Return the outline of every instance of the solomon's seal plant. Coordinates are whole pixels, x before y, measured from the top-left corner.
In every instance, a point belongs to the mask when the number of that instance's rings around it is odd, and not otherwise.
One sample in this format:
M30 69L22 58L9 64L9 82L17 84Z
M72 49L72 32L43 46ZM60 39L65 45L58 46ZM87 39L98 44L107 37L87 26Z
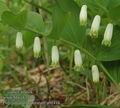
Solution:
M118 93L120 81L120 17L119 13L120 9L120 0L0 0L0 83L0 92L3 88L5 89L4 85L10 86L8 88L16 87L20 87L21 90L26 90L30 89L31 93L28 95L32 95L36 98L34 102L41 102L45 100L45 105L40 107L49 107L48 101L51 105L51 100L59 101L63 100L60 106L61 108L63 105L70 106L67 104L81 104L79 103L88 104L94 103L101 104L113 104L116 100L116 99L120 100L120 93ZM22 33L24 33L24 50L22 50L22 54L19 50L13 50L15 45L16 49L21 49L23 46L23 40ZM16 44L12 37L16 31L22 31L15 34ZM30 107L25 108L36 108L40 106L34 104ZM12 108L12 106L5 103L6 106ZM111 94L115 91L118 94L113 95ZM112 95L109 102L107 98ZM30 98L28 96L27 104ZM113 23L114 25L114 34L113 31ZM12 59L12 62L7 61ZM17 2L17 6L12 6L16 4ZM8 43L2 41L6 40ZM18 55L16 57L15 51ZM86 108L90 106L85 105ZM5 28L7 30L2 30ZM115 102L119 104L120 102ZM96 106L91 106L92 108ZM4 37L10 36L7 38Z

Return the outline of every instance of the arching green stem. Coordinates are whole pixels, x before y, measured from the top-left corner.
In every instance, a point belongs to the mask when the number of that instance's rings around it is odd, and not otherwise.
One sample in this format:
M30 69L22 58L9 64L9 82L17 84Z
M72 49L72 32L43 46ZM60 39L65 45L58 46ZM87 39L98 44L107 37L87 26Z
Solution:
M73 43L70 42L66 40L61 39L59 40L65 43L70 44L70 45L75 47L79 49L87 55L96 61L99 66L101 67L104 72L113 83L117 86L117 83L109 73L107 70L100 61L97 60L96 57L95 57L85 49L82 47L78 46Z

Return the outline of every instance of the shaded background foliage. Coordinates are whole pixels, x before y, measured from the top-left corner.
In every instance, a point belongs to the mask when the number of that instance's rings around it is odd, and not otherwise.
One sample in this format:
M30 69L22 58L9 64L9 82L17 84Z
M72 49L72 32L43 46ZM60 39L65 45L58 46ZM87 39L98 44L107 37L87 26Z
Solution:
M107 73L107 78L111 81L118 85L119 85L120 81L120 41L119 43L120 37L120 13L119 15L120 7L120 0L50 0L43 1L37 0L33 0L35 1L29 0L12 0L9 2L4 0L0 0L0 35L0 71L2 72L10 69L10 68L9 64L13 62L14 65L14 61L9 62L9 55L14 52L10 51L15 48L14 47L15 34L17 31L21 31L23 33L25 49L23 50L24 56L20 54L19 53L20 57L18 61L18 64L26 64L27 59L33 54L29 54L28 53L28 51L31 52L30 50L32 46L34 37L37 35L43 38L45 38L48 44L48 55L50 55L50 50L52 45L64 43L66 46L70 48L70 50L69 54L71 55L71 49L79 48L85 55L84 59L85 63L88 62L86 66L86 64L84 64L85 68L89 70L90 72L90 67L96 62L104 73L104 70L106 75ZM107 48L108 47L101 46L101 39L102 41L104 31L106 26L108 22L112 22L114 25L114 31L113 36L112 43L111 47ZM97 14L101 16L102 20L101 25L99 32L99 38L94 40L95 39L91 39L88 35L88 32L90 28L90 26L95 15L97 15ZM80 26L79 19L79 15L80 9L83 4L86 4L88 7L88 23L87 27ZM63 55L66 59L67 54L63 54ZM71 56L68 56L67 59L71 58ZM36 11L40 11L40 14ZM18 57L12 57L16 59ZM89 74L84 74L87 76ZM28 4L32 4L32 6L30 5ZM43 9L44 12L41 11ZM28 55L27 57L26 58L27 53ZM85 73L89 72L85 71Z

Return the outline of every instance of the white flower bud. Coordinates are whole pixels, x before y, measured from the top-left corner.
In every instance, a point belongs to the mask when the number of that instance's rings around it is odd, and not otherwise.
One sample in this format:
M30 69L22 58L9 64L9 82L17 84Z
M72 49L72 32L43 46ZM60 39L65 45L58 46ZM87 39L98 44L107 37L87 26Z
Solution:
M23 47L23 43L22 34L21 32L17 32L16 41L16 47L17 49L21 49Z
M74 61L75 65L74 69L77 71L79 71L82 66L82 58L81 54L79 50L75 50L74 55Z
M40 38L39 37L35 37L34 42L33 49L34 55L34 57L37 58L40 56L41 49L41 45Z
M81 8L80 14L79 17L80 21L80 25L85 26L87 23L87 6L85 5L84 4Z
M104 35L104 37L102 41L102 45L108 46L108 48L111 44L111 42L113 31L113 24L109 23L106 28Z
M99 71L97 65L93 65L92 68L92 74L93 82L97 83L98 81L99 83Z
M52 66L56 67L57 66L59 65L59 52L57 46L53 46L52 49Z
M101 17L98 15L96 15L93 20L91 27L90 34L90 36L94 38L98 38L98 33L100 25Z

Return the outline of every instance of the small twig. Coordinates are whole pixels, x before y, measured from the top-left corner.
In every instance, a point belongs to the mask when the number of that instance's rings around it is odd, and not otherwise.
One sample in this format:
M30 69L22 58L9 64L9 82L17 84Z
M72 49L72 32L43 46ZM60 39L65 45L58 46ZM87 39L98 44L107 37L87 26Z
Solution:
M71 98L69 104L72 105L76 100L81 99L81 97L85 95L87 93L85 92L80 92L76 94L72 97L74 98Z
M52 72L51 71L59 68L61 67L51 67L43 71L44 75L46 73Z
M28 73L35 73L39 71L39 73L41 73L45 74L59 68L61 67L50 67L44 70L43 71L40 67L42 66L39 66L35 68L28 71ZM12 68L19 72L21 72L13 67L15 67L16 66L11 65ZM41 70L41 71L40 72L40 70Z
M11 74L12 78L16 81L18 85L22 85L22 83L17 76L12 73Z
M100 61L99 63L98 63L101 68L102 68L104 72L110 79L115 85L117 87L118 87L117 83L114 79L109 73L108 71Z
M96 104L100 103L99 102L99 83L97 83L95 84L96 96Z
M99 104L101 105L104 105L109 99L118 94L120 93L118 92L116 92L114 93L109 96L103 101Z
M120 96L118 94L113 100L112 99L108 105L111 105L115 102L120 99Z
M87 100L89 103L90 97L90 96L88 84L88 79L86 77L86 86L87 96Z
M64 81L67 83L72 85L77 86L82 89L86 91L86 88L82 86L77 83L70 81Z

